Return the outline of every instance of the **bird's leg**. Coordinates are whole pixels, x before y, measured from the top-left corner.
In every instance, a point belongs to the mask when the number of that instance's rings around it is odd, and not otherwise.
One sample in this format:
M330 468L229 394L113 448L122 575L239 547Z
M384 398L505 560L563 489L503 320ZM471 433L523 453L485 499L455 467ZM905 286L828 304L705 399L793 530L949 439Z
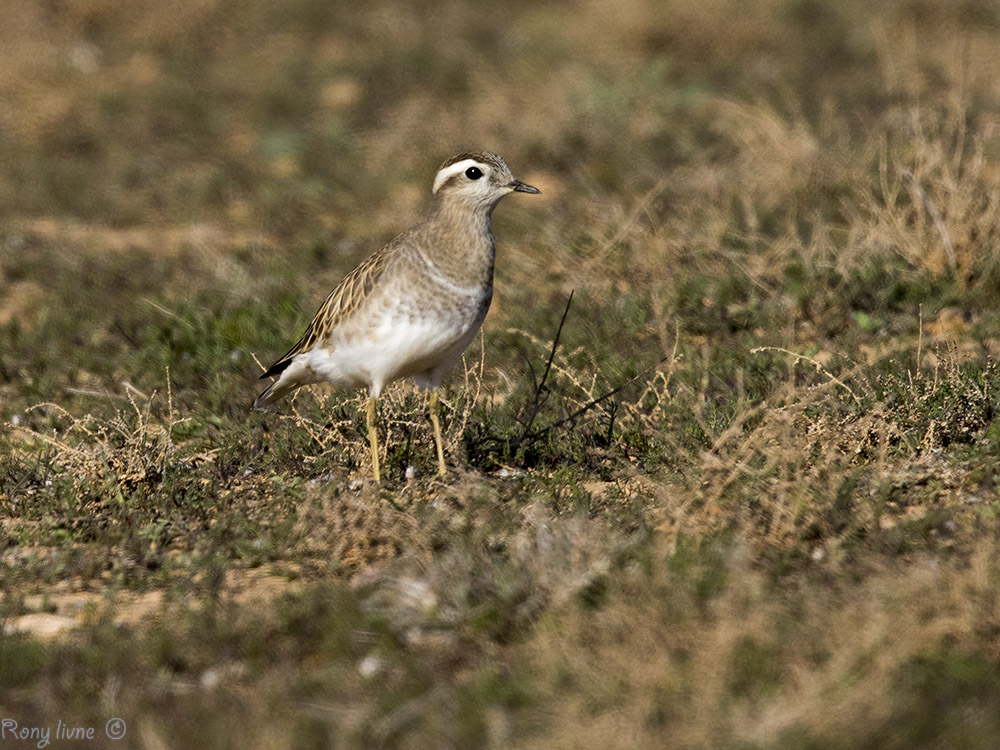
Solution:
M439 402L437 389L431 391L429 402L429 415L433 426L438 462L438 476L443 477L447 474L443 450L440 424L438 415L439 411Z
M372 457L372 464L375 483L380 484L380 479L379 456L377 434L375 422L375 413L376 397L370 397L368 401L367 412L367 425Z

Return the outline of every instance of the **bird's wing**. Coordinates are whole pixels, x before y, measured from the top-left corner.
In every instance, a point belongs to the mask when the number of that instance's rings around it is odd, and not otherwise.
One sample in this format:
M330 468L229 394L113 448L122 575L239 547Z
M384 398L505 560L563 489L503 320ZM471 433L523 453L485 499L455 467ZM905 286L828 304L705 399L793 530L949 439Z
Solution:
M303 352L311 350L320 339L326 336L359 307L370 293L387 266L398 242L393 242L382 250L370 256L345 277L339 285L330 293L297 343L261 375L261 379L280 375L289 365L294 357Z

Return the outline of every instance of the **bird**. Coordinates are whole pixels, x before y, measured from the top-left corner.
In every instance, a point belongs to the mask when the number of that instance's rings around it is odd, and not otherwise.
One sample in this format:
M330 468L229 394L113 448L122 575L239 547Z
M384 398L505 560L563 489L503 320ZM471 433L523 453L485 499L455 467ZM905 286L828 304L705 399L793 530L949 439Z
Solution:
M433 429L440 478L447 475L439 417L439 387L480 329L492 301L496 245L491 229L491 214L501 199L512 193L538 194L542 191L515 178L505 161L495 153L476 151L452 155L438 169L432 185L432 204L426 217L365 259L329 294L299 340L259 377L276 379L254 400L253 408L263 410L297 388L326 381L339 388L368 388L366 419L375 484L381 484L376 416L377 401L384 388L393 381L409 378L419 387L429 391L429 415Z

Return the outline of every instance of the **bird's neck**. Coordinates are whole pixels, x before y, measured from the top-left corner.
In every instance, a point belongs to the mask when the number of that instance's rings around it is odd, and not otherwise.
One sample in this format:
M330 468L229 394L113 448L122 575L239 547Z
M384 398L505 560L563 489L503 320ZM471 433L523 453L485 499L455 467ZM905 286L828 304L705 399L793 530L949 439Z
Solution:
M486 207L463 204L439 204L423 227L426 234L427 259L434 264L437 270L459 285L466 286L480 285L491 286L492 282L495 254L495 244L491 231L490 222L493 206Z

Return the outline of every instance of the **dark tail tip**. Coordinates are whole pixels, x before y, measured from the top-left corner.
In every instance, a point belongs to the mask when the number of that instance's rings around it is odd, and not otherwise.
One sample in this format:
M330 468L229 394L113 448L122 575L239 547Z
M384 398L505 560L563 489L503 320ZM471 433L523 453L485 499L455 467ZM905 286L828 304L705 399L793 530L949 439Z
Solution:
M278 377L291 363L291 358L286 358L274 363L263 373L259 377L259 379L265 379L269 377Z
M277 383L271 385L259 394L254 400L252 406L253 410L263 410L276 399L269 398L276 384Z

